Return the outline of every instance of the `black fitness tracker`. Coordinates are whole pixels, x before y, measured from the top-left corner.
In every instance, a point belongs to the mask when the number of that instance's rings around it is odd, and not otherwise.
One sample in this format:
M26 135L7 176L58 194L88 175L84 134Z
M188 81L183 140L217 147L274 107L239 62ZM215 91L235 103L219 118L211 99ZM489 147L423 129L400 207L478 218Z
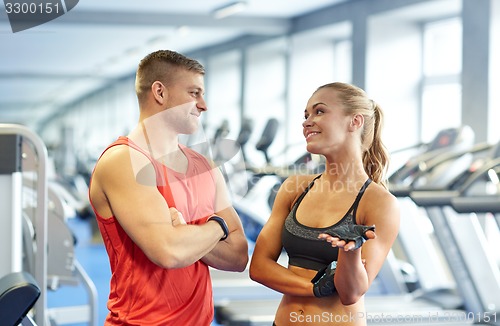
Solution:
M221 241L225 240L228 237L229 233L228 227L225 221L222 217L215 215L213 215L207 219L207 222L211 220L215 221L219 224L222 229L224 233L224 236L219 240Z

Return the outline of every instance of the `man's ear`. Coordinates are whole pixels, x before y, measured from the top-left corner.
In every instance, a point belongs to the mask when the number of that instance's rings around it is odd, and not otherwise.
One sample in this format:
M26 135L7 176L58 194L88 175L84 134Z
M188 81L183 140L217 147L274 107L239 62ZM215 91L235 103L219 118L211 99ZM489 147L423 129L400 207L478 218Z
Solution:
M166 99L166 95L167 91L165 86L160 82L158 81L154 81L151 87L151 89L153 96L158 104L162 105Z
M364 116L361 114L356 114L352 116L352 117L350 125L350 131L355 131L363 127L364 123Z

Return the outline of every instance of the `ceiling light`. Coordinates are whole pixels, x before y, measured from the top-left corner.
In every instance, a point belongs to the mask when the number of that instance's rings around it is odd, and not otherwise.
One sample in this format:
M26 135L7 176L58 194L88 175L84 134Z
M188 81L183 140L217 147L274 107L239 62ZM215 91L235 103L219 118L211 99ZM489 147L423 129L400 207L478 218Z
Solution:
M150 46L163 46L167 43L168 39L169 38L165 35L161 35L150 38L149 40L147 40L146 44Z
M181 37L185 37L190 34L191 28L190 30L189 26L183 25L178 27L177 27L176 31Z
M212 15L213 17L217 19L221 19L230 16L239 12L243 11L247 5L247 1L235 1L220 7L213 10Z

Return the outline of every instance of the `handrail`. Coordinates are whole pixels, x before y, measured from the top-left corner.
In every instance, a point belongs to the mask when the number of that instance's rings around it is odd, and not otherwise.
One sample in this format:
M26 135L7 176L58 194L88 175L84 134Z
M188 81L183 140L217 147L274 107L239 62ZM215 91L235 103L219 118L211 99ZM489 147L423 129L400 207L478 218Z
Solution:
M46 146L40 137L28 128L24 126L15 124L0 124L0 134L20 135L32 143L38 156L37 173L37 204L35 216L37 253L35 261L35 279L42 291L40 296L35 306L36 311L35 322L39 325L46 325L47 323L45 314L47 309L47 298L46 294L47 282L46 272L47 268L47 214L48 188L47 167L48 155Z

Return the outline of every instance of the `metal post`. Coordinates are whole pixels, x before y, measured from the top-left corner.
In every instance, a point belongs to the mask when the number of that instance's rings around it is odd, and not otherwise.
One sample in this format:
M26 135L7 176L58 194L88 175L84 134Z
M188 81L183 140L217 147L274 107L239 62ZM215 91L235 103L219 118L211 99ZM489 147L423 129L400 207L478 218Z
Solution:
M16 135L21 136L23 140L27 140L33 145L37 155L37 182L36 186L37 200L35 219L37 254L35 261L35 279L41 290L41 294L35 306L35 322L39 325L49 325L46 315L47 301L46 291L47 287L47 277L46 273L47 267L47 187L48 183L47 178L47 164L48 156L46 147L41 138L26 127L21 125L11 124L0 124L0 135ZM20 222L21 210L18 218Z
M1 202L0 209L0 277L1 277L13 272L20 272L22 269L22 226L21 222L22 204L22 200L21 196L22 192L21 165L21 137L14 135L0 135L0 198Z

